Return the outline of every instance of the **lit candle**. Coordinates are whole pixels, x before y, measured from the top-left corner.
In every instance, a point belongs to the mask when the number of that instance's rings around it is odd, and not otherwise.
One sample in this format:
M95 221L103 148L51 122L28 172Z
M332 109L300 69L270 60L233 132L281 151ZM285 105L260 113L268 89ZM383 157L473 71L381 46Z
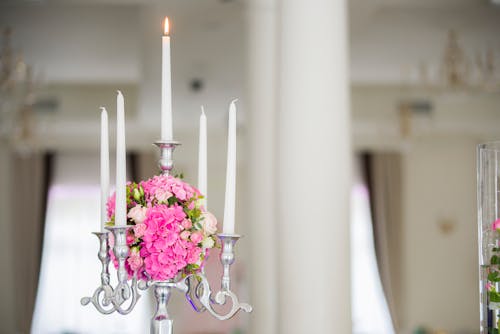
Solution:
M162 37L162 79L161 122L161 140L172 140L173 136L172 131L172 100L171 77L171 64L170 47L169 24L168 17L165 17L164 24L164 34Z
M101 232L105 232L105 224L107 220L107 207L106 205L109 194L109 149L108 126L108 115L106 109L103 107L101 107L101 130L100 163L100 172L101 194Z
M122 93L118 90L117 101L117 127L116 150L116 189L115 224L117 226L126 226L126 157L125 134L124 107L124 99Z
M202 202L207 210L207 119L204 111L204 107L202 105L199 125L199 139L198 172L198 188L203 196L204 196L204 200Z
M236 179L236 108L235 103L236 99L231 102L229 109L228 131L227 156L226 182L225 197L225 204L223 226L223 234L234 234L235 214L235 201Z

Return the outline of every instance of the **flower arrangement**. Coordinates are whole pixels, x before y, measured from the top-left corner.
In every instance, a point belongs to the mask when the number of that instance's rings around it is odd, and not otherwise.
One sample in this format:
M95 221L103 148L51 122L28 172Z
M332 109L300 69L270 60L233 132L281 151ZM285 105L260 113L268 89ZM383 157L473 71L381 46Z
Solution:
M167 280L175 278L179 274L186 275L196 273L202 268L210 250L216 243L215 234L217 230L217 219L203 207L200 201L203 197L199 190L178 178L168 175L159 175L138 183L129 182L126 187L127 207L127 224L134 226L128 230L127 241L130 251L125 265L130 278L137 272L137 279ZM109 197L107 204L108 225L114 225L115 193ZM112 250L114 244L113 235L109 234L109 243ZM111 249L110 255L117 269L118 263Z

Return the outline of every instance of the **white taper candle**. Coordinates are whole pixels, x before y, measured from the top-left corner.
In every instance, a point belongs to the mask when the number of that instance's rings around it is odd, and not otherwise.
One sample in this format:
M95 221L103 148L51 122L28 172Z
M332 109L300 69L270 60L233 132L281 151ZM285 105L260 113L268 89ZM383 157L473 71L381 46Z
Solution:
M108 199L109 193L109 150L108 115L106 109L103 107L101 107L101 127L100 150L100 166L101 204L101 232L105 232L105 224L107 220L107 208L106 204Z
M162 37L162 67L161 106L161 140L173 140L172 119L172 99L171 76L171 62L170 47L169 24L168 17L165 17L164 24L164 34Z
M201 105L201 112L199 124L199 141L198 164L198 188L204 197L203 204L206 210L207 208L207 119L204 111L204 107Z
M236 180L236 109L235 102L238 100L236 99L231 102L229 109L227 148L227 160L226 179L225 200L225 204L223 226L223 233L228 234L234 234L235 216L235 202Z
M125 134L124 105L124 98L121 92L118 90L117 101L117 127L116 150L116 191L115 224L117 226L126 226L126 155Z

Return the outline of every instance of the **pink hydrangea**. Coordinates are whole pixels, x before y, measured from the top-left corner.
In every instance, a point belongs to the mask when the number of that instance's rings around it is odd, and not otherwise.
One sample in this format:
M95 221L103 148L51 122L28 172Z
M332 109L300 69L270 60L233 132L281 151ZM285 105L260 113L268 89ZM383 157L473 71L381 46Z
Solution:
M165 195L172 194L178 199L182 201L186 201L192 198L199 193L196 189L179 179L172 176L163 175L159 175L152 178L146 181L140 183L144 191L147 201L151 202L155 199L159 200L164 203ZM157 195L162 198L161 199L156 197Z
M133 196L129 198L128 213L129 221L133 226L127 235L127 243L130 248L130 252L125 264L126 269L130 278L136 271L139 279L167 280L175 277L189 265L196 265L188 268L188 273L202 267L208 251L202 243L207 245L206 240L212 240L212 235L217 229L215 217L197 204L201 194L196 188L175 177L160 174L138 184L128 183L128 189ZM110 220L114 214L115 198L115 193L108 200L108 215ZM111 249L110 255L115 267L119 265ZM111 233L109 243L111 248L115 244ZM169 203L168 199L175 195L176 200Z

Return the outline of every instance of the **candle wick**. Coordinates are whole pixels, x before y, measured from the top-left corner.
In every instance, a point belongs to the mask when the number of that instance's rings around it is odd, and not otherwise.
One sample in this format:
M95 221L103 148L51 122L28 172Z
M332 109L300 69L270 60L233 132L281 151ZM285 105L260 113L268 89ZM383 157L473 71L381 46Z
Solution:
M123 95L122 94L120 90L117 90L117 94L119 95Z
M234 104L240 99L236 98L232 100L231 103L232 104Z

